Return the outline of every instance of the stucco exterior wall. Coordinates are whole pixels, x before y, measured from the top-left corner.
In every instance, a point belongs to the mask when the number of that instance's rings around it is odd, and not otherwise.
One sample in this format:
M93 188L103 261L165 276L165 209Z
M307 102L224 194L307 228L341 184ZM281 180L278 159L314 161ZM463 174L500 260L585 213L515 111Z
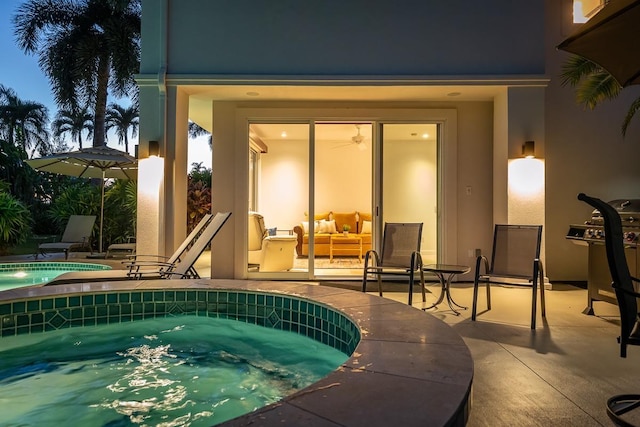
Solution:
M576 27L571 22L570 0L546 0L546 19L547 23L546 46L547 73L551 79L546 91L545 112L546 142L546 256L546 270L550 279L558 281L568 280L581 281L587 279L587 248L573 244L565 239L569 224L582 223L590 217L592 208L577 199L577 194L581 192L606 200L622 198L640 198L640 167L635 166L640 160L640 120L636 119L623 140L620 130L622 122L632 101L640 96L640 87L628 87L617 100L604 102L594 110L588 110L576 103L574 90L561 85L560 75L563 63L569 55L554 48Z
M168 0L172 27L168 34L168 73L224 75L275 75L450 76L528 74L544 74L544 48L543 1L488 0L484 1L454 0L431 2L419 0L329 0L277 0Z
M311 78L346 86L351 84L388 85L401 81L416 87L429 84L506 85L492 100L480 102L436 102L425 99L417 105L456 109L458 116L457 202L459 206L457 248L458 261L467 262L469 249L490 250L492 224L508 220L507 172L503 159L510 158L530 133L545 160L544 235L546 246L546 273L551 281L586 279L586 251L564 239L569 224L587 220L592 209L576 200L579 191L608 200L627 197L640 198L640 169L635 165L640 157L640 122L636 119L624 140L619 129L630 102L640 95L640 87L626 88L620 97L589 112L577 104L573 90L560 84L561 65L568 55L554 48L576 27L571 22L572 0L488 1L452 0L444 2L361 0L342 1L246 0L143 0L143 44L141 72L147 85L141 91L141 142L166 138L164 95L167 85L179 85L190 94L200 85L230 85L257 80L266 85L282 83L300 85ZM214 173L234 175L235 182L214 183L214 208L234 204L234 192L246 187L246 178L229 169L243 160L227 144L215 146ZM535 117L527 117L526 87L515 99L504 77L548 77L550 81L542 97L538 88L531 91ZM222 103L212 113L215 123L214 138L234 137L234 106ZM226 251L243 238L238 227L233 238L223 244ZM218 265L223 278L233 274L231 265ZM390 101L384 107L404 105Z

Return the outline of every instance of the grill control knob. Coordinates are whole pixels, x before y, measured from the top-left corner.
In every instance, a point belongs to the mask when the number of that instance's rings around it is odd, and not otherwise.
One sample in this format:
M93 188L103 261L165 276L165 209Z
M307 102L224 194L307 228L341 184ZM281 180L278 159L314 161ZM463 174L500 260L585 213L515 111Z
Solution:
M629 233L625 233L626 240L631 241L633 241L635 239L636 235L634 232L627 232Z

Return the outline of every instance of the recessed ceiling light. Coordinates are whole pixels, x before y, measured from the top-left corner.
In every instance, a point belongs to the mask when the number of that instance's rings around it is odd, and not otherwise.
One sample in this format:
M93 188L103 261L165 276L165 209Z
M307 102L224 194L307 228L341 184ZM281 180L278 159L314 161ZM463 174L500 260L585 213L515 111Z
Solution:
M447 94L447 96L452 97L460 96L461 94L461 92L451 92Z
M259 93L254 91L250 91L245 93L247 94L245 95L254 97L256 96L259 96Z
M429 138L429 134L428 133L424 133L423 135L422 133L422 138L425 139Z
M287 133L288 132L284 131L281 133L281 137L283 138L286 138L287 137Z

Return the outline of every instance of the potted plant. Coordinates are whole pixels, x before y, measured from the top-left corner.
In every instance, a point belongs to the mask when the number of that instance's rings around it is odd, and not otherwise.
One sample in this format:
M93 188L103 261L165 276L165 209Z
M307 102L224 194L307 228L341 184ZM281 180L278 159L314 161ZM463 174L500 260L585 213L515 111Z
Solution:
M347 236L351 228L349 225L345 224L342 227L344 236Z

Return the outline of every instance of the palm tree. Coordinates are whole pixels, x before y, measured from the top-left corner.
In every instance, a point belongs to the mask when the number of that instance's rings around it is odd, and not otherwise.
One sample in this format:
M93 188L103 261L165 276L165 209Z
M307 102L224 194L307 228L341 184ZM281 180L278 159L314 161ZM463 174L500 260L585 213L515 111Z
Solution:
M55 136L59 137L66 133L70 134L71 138L77 142L79 146L79 150L83 148L82 132L86 130L87 132L87 138L91 137L93 130L93 116L89 113L87 108L67 110L65 109L58 111L56 118L52 123L52 128Z
M107 130L114 128L120 144L124 143L125 151L129 153L128 140L129 129L131 129L131 134L132 138L136 138L139 122L139 111L137 105L133 104L128 107L123 107L115 103L111 103L107 111L106 118L106 124Z
M196 123L191 121L189 121L188 126L188 134L190 138L196 138L200 136L207 135L208 135L208 143L211 149L212 147L212 134L208 131Z
M38 54L40 66L51 82L56 102L63 108L73 109L90 101L94 107L94 146L105 146L107 98L110 92L119 97L130 96L135 97L136 87L133 77L139 70L141 13L140 0L28 0L20 6L13 18L15 36L19 47L28 54Z
M27 101L20 99L14 90L0 85L0 131L2 135L10 144L21 148L23 153L27 154L27 149L32 148L31 158L37 149L43 152L47 152L49 145L49 136L47 129L49 120L48 115L48 110L43 104L33 101Z
M572 56L567 59L563 66L561 76L561 84L564 86L569 85L576 88L576 96L578 103L583 105L590 109L594 109L601 102L615 99L620 93L622 88L612 75L607 72L607 71L588 59L578 56ZM626 115L621 128L622 135L625 136L629 125L634 116L640 109L640 98L637 98L631 105Z

